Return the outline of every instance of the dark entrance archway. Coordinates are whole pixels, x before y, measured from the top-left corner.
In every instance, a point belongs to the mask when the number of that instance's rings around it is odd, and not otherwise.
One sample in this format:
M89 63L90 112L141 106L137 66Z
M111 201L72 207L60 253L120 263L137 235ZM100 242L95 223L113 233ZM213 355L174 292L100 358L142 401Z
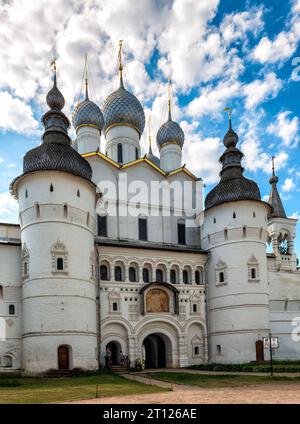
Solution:
M143 344L145 364L145 368L166 368L166 343L160 335L156 334L153 334L148 336L144 339Z
M63 345L58 347L58 369L61 370L69 370L70 368L69 348L69 347L65 345Z
M119 359L120 347L118 343L116 342L109 342L106 346L106 352L107 352L109 348L111 352L111 365L118 365L119 363Z
M261 340L257 340L255 344L256 352L256 361L259 362L263 362L264 360L264 350L263 341Z

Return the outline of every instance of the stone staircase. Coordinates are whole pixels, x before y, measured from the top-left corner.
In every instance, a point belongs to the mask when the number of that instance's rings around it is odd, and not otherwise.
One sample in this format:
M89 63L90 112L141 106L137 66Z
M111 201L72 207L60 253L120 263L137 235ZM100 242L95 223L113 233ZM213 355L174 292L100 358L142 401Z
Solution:
M114 373L119 375L126 374L128 373L128 369L126 368L122 365L112 365L111 367L111 371Z

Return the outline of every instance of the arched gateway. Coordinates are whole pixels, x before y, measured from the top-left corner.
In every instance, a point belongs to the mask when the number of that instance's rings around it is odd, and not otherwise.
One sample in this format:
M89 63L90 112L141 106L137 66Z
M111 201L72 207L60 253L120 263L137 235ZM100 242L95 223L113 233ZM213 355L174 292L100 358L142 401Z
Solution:
M144 339L142 348L143 350L143 357L145 365L145 368L163 368L172 366L172 345L170 340L165 334L159 333L154 333L149 335Z

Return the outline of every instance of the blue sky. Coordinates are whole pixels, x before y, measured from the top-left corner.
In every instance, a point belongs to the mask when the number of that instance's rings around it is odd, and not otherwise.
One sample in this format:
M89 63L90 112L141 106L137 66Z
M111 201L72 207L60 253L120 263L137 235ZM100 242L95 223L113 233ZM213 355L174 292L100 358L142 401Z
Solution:
M281 1L193 0L142 0L135 2L124 0L113 2L106 0L44 0L36 1L26 0L26 2L8 1L0 5L0 152L0 221L17 222L17 207L7 191L10 181L22 172L22 159L26 151L39 144L41 132L40 117L46 111L45 96L51 84L50 62L55 51L57 58L59 84L66 99L65 112L70 116L75 102L80 97L84 57L88 53L90 84L90 97L101 106L104 99L117 86L117 48L119 39L124 39L124 78L126 86L137 95L144 107L146 115L152 114L152 138L166 118L167 104L167 78L172 77L172 105L173 115L185 131L184 161L189 169L205 180L207 192L217 183L219 168L218 159L223 149L222 138L227 128L227 119L224 110L225 105L233 107L233 124L240 137L239 146L244 153L245 174L258 182L264 200L270 192L269 180L271 169L270 157L274 154L279 182L278 186L288 216L300 217L299 112L300 83L295 63L300 55L299 47L300 33L300 0ZM141 139L143 151L147 149L147 131ZM300 255L300 236L295 246ZM104 152L105 141L102 136L101 148Z

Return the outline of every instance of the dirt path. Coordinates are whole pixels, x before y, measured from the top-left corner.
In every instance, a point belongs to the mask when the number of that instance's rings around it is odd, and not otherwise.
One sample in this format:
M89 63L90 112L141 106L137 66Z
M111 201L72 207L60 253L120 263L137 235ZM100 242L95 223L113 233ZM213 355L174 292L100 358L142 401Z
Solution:
M168 403L173 404L191 404L189 403L200 404L215 403L223 404L227 403L232 404L254 403L258 404L269 403L278 404L295 403L300 404L300 394L299 385L295 384L282 385L278 384L275 385L271 384L269 385L233 388L215 389L192 388L188 387L174 387L174 391L160 393L137 395L110 397L73 402L72 403L116 404L136 404L140 403L151 404L164 404Z

